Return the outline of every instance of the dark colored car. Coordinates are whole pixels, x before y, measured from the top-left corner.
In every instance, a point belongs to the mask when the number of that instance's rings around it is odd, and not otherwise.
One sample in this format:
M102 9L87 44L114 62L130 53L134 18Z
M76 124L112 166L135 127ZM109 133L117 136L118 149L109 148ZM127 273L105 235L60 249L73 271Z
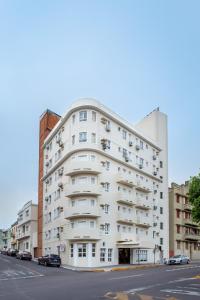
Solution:
M31 261L32 260L32 256L30 252L26 251L19 251L21 252L17 253L16 258L22 260L27 260Z
M7 255L10 256L16 256L18 252L18 250L14 249L10 249L7 251Z
M61 263L61 259L59 255L53 254L48 254L50 255L43 256L38 258L38 263L39 265L42 264L46 266L51 266L49 265L60 267Z

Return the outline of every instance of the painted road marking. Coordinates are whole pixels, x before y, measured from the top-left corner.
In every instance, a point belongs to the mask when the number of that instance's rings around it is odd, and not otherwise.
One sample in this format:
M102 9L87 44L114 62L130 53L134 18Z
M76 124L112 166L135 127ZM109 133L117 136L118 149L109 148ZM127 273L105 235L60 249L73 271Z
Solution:
M124 279L134 277L139 277L145 275L143 274L136 274L138 275L133 275L118 277L110 278L107 280L113 280Z
M171 272L176 271L189 269L200 268L200 266L192 266L188 267L183 267L171 269L164 270L167 272Z
M176 280L160 283L154 284L152 285L144 286L133 289L127 291L123 291L126 293L135 294L137 292L139 292L145 290L150 289L161 286L171 284L178 282L182 282L187 281L194 280L197 278L181 278Z
M192 291L173 289L163 289L165 290L161 290L161 292L168 293L179 294L193 296L200 296L200 292Z
M4 278L0 278L0 281L17 280L20 279L27 279L39 277L43 277L45 275L40 274L40 275L26 276L18 277Z

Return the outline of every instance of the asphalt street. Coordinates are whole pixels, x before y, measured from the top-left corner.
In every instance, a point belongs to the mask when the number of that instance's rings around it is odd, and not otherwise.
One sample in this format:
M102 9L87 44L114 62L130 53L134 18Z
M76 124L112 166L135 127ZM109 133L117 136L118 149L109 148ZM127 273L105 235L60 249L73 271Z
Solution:
M62 268L38 266L35 262L24 261L20 261L13 257L10 257L0 254L0 300L55 300L59 299L70 300L110 299L125 300L139 299L143 300L160 299L170 299L189 300L200 299L200 271L200 263L193 263L188 265L174 266L161 266L157 268L151 268L147 269L109 272L81 272L73 271Z

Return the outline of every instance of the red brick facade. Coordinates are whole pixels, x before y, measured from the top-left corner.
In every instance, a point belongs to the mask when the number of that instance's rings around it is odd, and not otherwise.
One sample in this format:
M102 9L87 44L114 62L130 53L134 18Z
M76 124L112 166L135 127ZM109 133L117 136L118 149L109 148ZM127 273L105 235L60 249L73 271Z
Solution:
M43 144L45 139L54 127L59 120L60 116L48 110L43 113L43 114L40 119L39 138L39 168L38 189L38 247L37 256L41 256L42 255L43 235L43 181L42 183L41 179L43 176Z

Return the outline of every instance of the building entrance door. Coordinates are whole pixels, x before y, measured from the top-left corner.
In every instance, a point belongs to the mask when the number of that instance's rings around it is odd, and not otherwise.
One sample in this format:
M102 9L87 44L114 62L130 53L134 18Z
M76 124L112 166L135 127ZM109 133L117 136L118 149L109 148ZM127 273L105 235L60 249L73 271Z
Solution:
M119 264L130 264L130 248L119 248Z

